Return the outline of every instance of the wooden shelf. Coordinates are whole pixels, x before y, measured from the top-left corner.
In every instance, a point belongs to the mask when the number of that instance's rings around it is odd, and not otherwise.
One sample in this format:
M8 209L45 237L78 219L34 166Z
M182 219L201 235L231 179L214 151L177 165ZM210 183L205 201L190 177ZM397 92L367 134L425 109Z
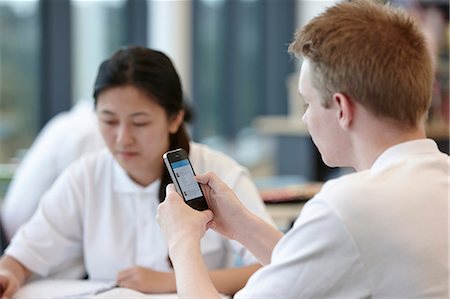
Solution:
M279 116L264 116L255 118L253 122L253 126L260 132L264 134L273 135L280 135L303 136L310 136L305 125L300 118L294 117L289 117L281 115Z
M427 124L426 133L428 138L439 140L449 140L450 130L449 124L448 124L442 122L438 123L431 123Z
M259 132L270 135L295 136L310 136L305 125L299 117L292 117L280 115L281 116L266 116L258 117L253 121L253 125ZM428 137L432 139L441 140L449 140L450 131L449 124L441 122L439 123L433 123L427 124L426 132Z

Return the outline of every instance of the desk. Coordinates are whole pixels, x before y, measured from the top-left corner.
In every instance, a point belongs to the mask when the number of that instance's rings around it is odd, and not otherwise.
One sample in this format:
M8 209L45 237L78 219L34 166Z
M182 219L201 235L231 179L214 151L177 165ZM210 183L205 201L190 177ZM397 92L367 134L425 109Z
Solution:
M129 298L138 299L173 299L178 298L177 294L144 294L130 289L122 288L111 288L115 282L107 281L75 280L37 280L26 284L13 296L13 299L64 299L62 298L82 299L93 298L98 299L102 298L117 299ZM98 294L94 294L101 289L106 291ZM222 298L229 298L228 296L222 296Z
M288 184L283 186L264 188L260 188L259 191L265 203L266 208L276 225L281 231L285 232L291 228L293 222L298 216L304 204L316 194L319 192L323 185L321 182L304 182L306 183L292 184Z
M305 202L286 202L284 203L266 203L266 208L268 212L275 224L278 229L286 233L292 226L293 222L298 216Z

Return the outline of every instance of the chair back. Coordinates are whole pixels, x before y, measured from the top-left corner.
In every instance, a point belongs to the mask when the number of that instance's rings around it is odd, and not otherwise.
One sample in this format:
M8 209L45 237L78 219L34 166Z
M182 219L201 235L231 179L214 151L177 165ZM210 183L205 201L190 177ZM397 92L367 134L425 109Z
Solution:
M1 216L0 219L0 255L3 255L3 253L6 248L8 244L7 242L5 233L3 228Z

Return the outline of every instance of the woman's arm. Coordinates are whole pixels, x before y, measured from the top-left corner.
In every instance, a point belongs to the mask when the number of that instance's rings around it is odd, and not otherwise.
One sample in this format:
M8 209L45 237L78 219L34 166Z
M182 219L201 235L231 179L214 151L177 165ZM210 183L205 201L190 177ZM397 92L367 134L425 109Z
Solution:
M137 266L121 271L118 275L117 280L119 286L134 289L141 292L148 293L169 293L177 291L175 277L175 273L171 272L160 272L147 268ZM220 269L208 272L208 274L213 285L219 293L232 295L244 287L249 277L262 266L257 264L246 266L234 268Z

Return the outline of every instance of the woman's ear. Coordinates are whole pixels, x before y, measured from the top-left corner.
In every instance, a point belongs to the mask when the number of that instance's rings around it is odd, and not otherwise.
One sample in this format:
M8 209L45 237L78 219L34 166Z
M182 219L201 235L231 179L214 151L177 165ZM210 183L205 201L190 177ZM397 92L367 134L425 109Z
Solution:
M338 122L343 129L346 130L351 126L354 116L354 103L352 99L346 95L341 93L335 93L333 96L333 101L337 108L336 115Z
M183 124L184 120L185 113L184 110L180 110L178 113L170 117L169 122L169 132L172 134L176 133L181 125Z

